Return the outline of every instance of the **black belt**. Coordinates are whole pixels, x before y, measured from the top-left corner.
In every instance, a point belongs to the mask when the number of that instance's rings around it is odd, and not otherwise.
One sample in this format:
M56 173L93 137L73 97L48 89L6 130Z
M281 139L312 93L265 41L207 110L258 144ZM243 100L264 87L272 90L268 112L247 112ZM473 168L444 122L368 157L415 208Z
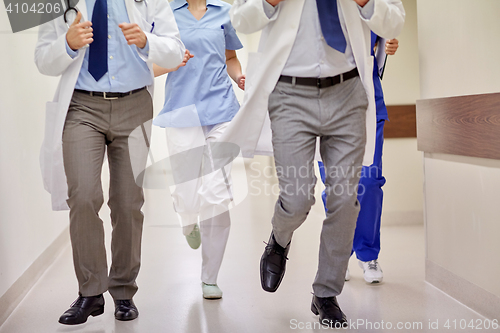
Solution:
M105 99L115 99L131 95L138 92L143 90L147 88L146 87L142 87L142 88L137 89L127 92L122 93L116 92L96 92L83 90L79 89L75 89L74 91L86 94L91 96L95 96L102 97Z
M330 87L355 77L359 76L357 68L350 71L333 77L321 78L314 78L294 77L282 75L280 76L279 81L298 85L313 86L320 88L325 88Z

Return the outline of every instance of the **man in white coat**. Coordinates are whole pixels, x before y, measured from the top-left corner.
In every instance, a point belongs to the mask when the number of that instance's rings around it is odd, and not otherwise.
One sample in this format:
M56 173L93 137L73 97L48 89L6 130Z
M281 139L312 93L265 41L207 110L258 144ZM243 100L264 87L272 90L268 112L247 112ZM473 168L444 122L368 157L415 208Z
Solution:
M404 10L400 0L235 0L231 13L234 27L240 32L251 33L263 29L258 53L250 56L248 67L245 97L242 107L221 140L239 144L245 157L263 150L257 144L268 110L272 132L272 141L280 191L272 221L272 233L261 260L261 281L263 289L270 292L276 291L285 273L285 265L293 233L304 221L314 201L315 179L313 165L317 137L326 172L327 214L322 227L318 270L313 286L314 293L311 308L322 324L334 327L345 326L347 321L336 300L342 290L348 262L351 252L354 230L359 207L356 197L360 168L363 162L368 165L372 164L376 124L372 75L373 61L370 56L370 30L386 38L394 38L399 34L404 23Z
M84 323L90 315L97 316L104 312L104 292L109 291L115 302L115 319L120 320L132 320L138 317L138 311L132 299L137 290L136 279L139 270L143 216L141 209L143 202L142 179L135 179L132 165L146 165L147 147L138 148L143 138L136 138L132 133L149 133L152 115L153 62L169 69L181 64L185 52L171 9L166 0L119 0L115 1L97 0L84 0L79 2L79 8L41 26L35 52L35 61L42 74L61 77L54 101L47 104L46 132L41 154L41 162L45 187L52 195L53 210L70 209L70 232L75 270L79 287L79 297L59 319L59 323L71 325ZM111 247L112 261L108 275L103 224L98 214L103 202L101 171L106 149L110 171L109 204L113 230Z

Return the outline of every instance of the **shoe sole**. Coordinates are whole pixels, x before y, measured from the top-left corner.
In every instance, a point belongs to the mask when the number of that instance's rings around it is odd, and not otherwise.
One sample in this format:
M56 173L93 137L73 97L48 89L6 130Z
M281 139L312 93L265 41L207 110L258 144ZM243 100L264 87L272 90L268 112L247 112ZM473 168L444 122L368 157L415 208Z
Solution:
M134 317L131 317L117 318L115 315L115 319L121 321L130 321L138 318L138 315Z
M222 297L222 295L203 295L203 298L206 299L221 299Z

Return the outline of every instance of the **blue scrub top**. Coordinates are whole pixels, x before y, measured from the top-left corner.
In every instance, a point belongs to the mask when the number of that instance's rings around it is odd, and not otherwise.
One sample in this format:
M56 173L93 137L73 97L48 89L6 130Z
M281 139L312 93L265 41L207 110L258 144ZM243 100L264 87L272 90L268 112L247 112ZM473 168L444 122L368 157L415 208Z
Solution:
M187 65L168 75L165 87L165 104L159 115L155 118L153 124L162 127L189 127L213 125L229 121L233 118L239 109L239 104L234 93L230 79L227 73L225 51L241 49L242 45L236 34L235 30L231 24L229 15L230 5L219 0L207 0L207 12L198 22L188 9L188 3L184 0L176 0L170 3L180 32L181 38L187 49L195 56L188 61Z

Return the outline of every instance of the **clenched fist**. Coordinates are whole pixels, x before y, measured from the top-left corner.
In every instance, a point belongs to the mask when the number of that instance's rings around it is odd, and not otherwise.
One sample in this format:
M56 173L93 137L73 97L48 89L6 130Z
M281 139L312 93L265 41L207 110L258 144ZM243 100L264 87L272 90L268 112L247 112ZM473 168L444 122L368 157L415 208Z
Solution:
M121 29L124 36L127 41L128 45L130 45L134 44L141 49L145 47L147 42L147 37L146 35L138 25L139 24L133 23L122 23L118 25Z
M385 51L385 53L389 55L394 55L396 52L399 46L399 41L396 39L386 40Z
M69 28L66 34L66 39L69 47L74 51L76 51L81 48L93 42L93 29L91 28L92 22L88 21L79 23L82 17L81 12L78 12L76 17L74 21Z

